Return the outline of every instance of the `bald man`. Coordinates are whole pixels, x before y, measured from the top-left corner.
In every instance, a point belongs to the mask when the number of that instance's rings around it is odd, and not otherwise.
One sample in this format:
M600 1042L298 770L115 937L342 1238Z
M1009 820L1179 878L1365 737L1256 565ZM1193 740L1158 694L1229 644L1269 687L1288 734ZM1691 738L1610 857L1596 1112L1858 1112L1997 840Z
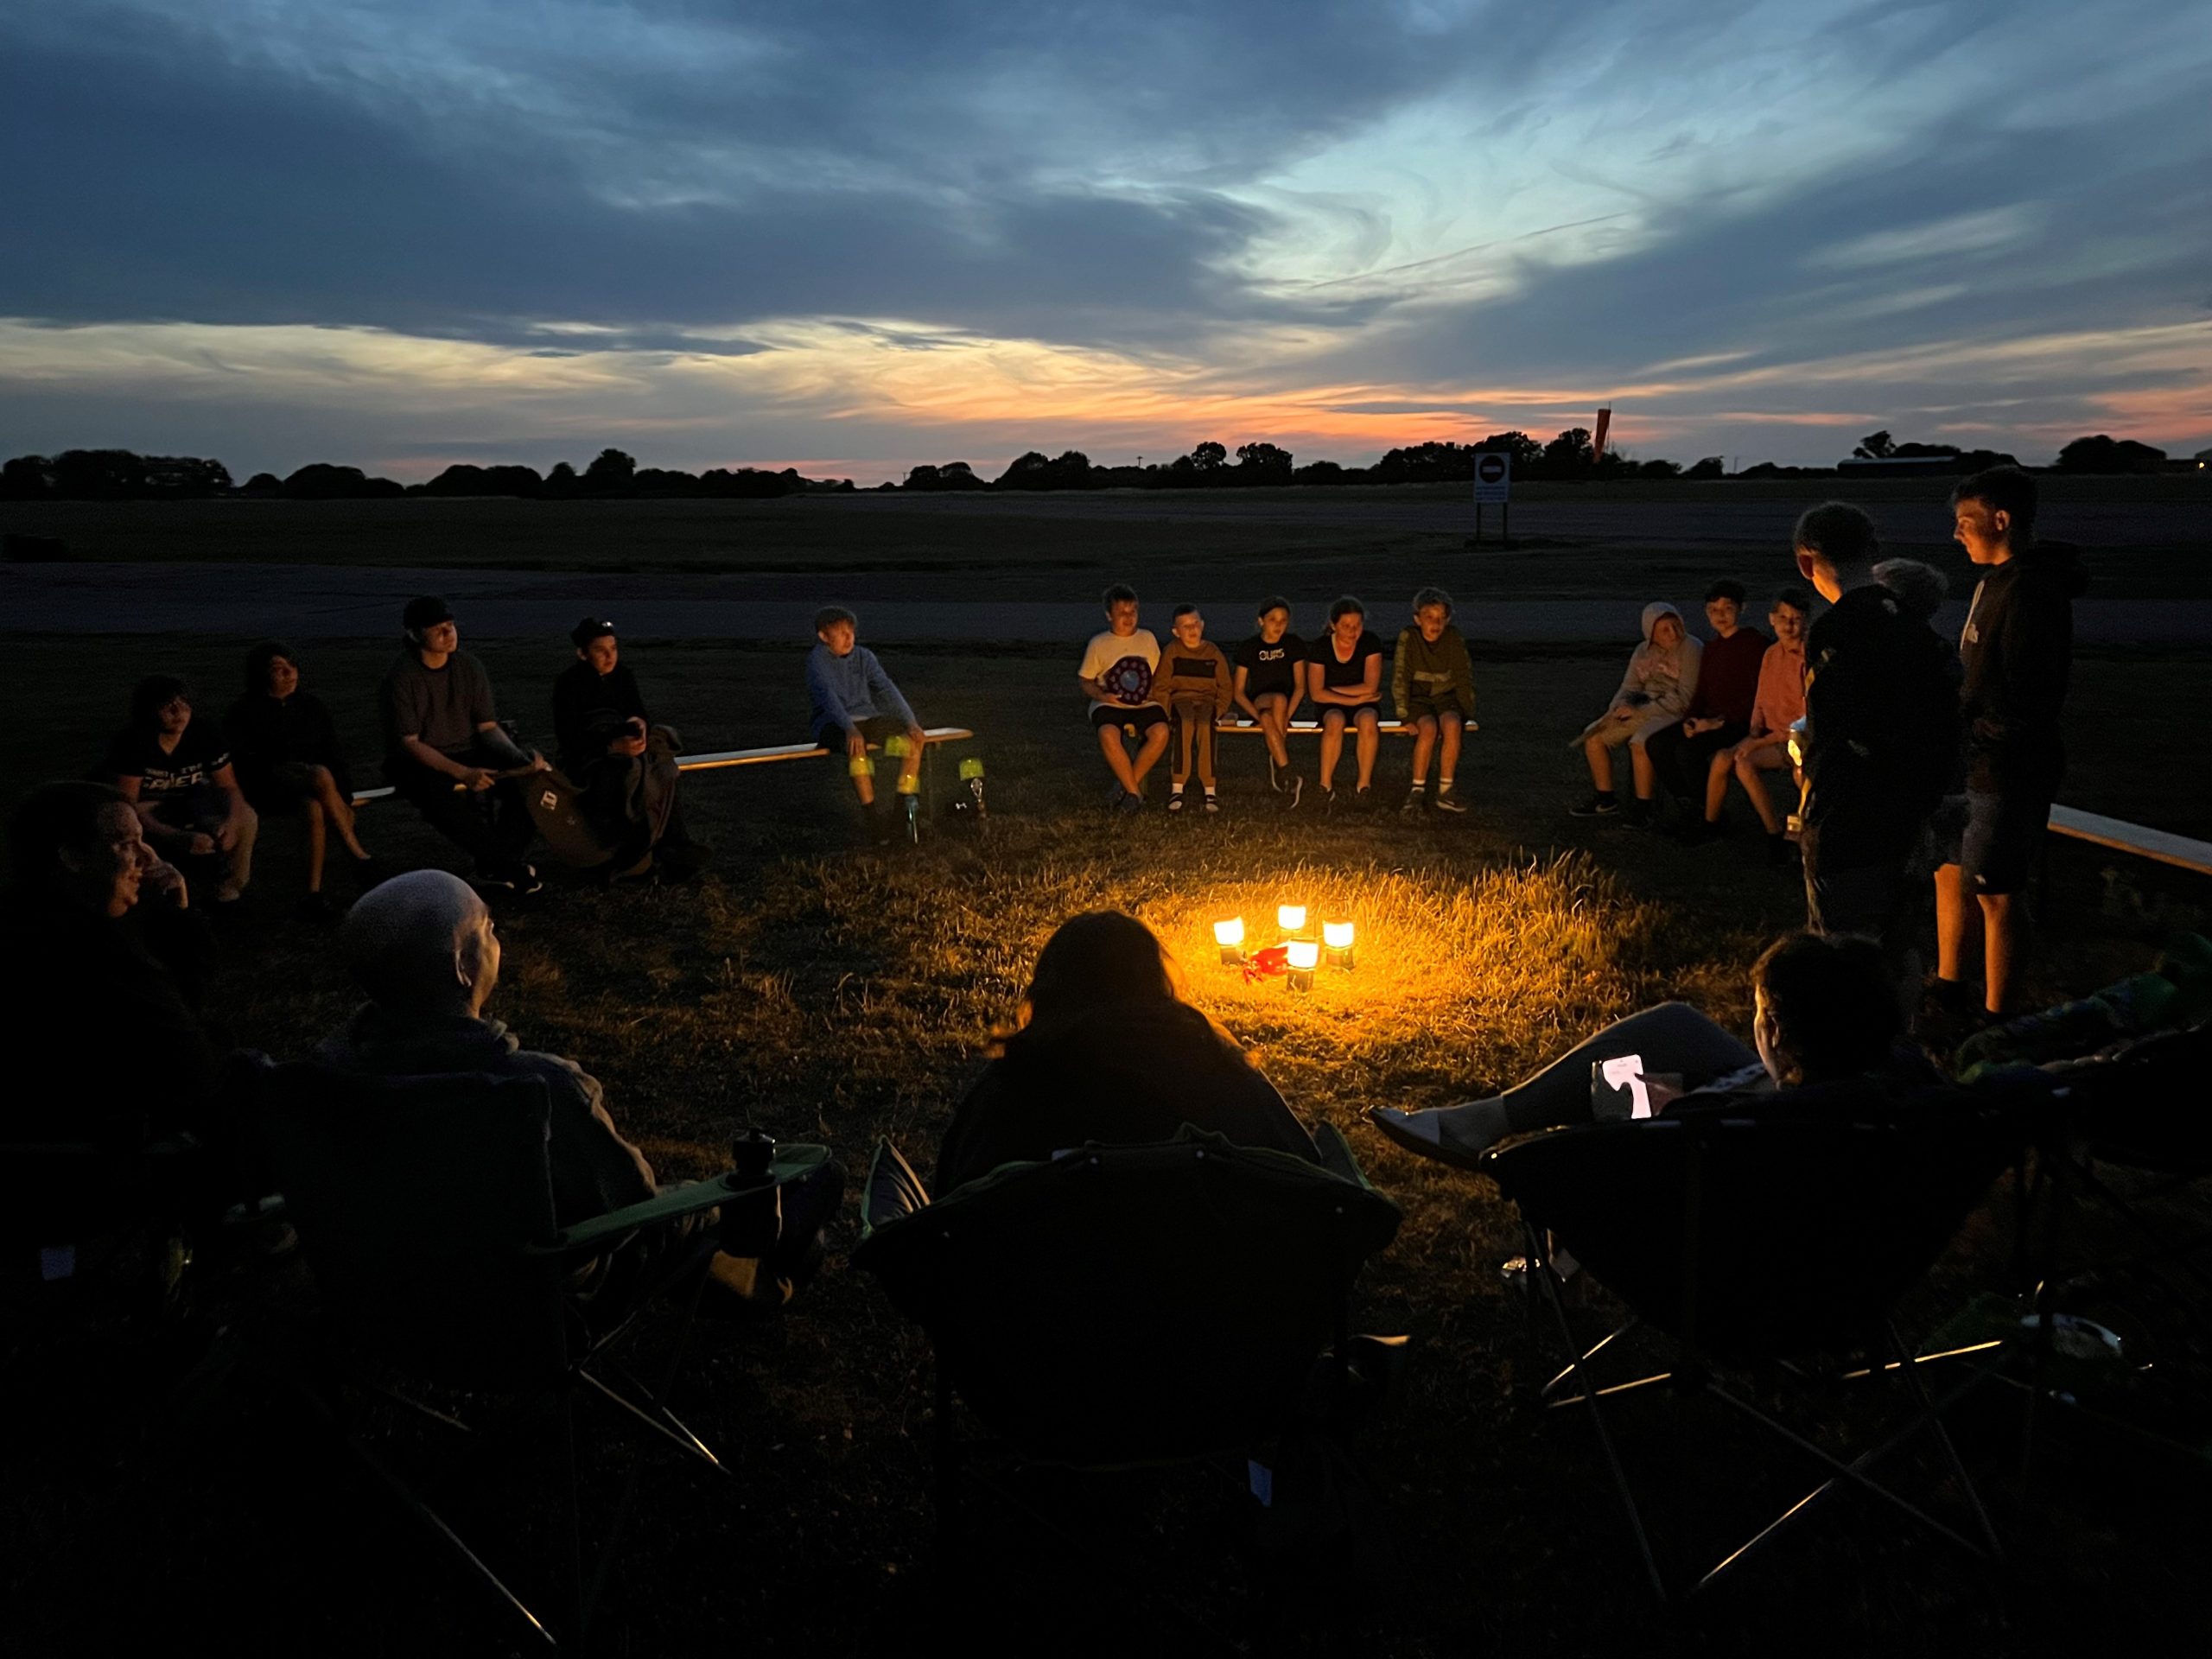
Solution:
M551 1107L550 1158L556 1222L564 1228L655 1196L655 1174L642 1152L621 1135L605 1108L601 1084L568 1058L524 1049L504 1025L482 1012L498 983L502 951L490 912L474 887L448 873L424 869L393 877L361 897L346 917L340 935L342 955L369 1001L317 1048L315 1059L337 1070L391 1077L460 1073L535 1077L545 1083ZM790 1279L842 1193L842 1173L830 1164L823 1189L785 1192L784 1243L768 1275L760 1275L757 1263L715 1252L710 1272L722 1287L751 1303L780 1304L791 1293ZM619 1255L638 1260L656 1257L691 1232L688 1223L639 1235ZM623 1300L611 1284L635 1282L626 1262L579 1290Z

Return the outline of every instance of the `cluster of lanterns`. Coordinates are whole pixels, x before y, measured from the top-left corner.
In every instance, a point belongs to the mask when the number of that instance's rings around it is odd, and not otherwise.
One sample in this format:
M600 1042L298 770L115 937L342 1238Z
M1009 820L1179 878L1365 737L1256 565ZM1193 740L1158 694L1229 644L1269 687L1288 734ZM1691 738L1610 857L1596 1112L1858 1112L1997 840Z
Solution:
M1213 931L1224 966L1242 969L1249 976L1256 966L1262 972L1283 971L1293 992L1310 991L1325 952L1328 965L1347 970L1354 967L1355 925L1350 919L1324 921L1318 941L1306 931L1307 909L1303 905L1282 904L1276 908L1276 922L1281 938L1277 945L1262 948L1249 957L1245 949L1246 928L1241 915L1214 922Z

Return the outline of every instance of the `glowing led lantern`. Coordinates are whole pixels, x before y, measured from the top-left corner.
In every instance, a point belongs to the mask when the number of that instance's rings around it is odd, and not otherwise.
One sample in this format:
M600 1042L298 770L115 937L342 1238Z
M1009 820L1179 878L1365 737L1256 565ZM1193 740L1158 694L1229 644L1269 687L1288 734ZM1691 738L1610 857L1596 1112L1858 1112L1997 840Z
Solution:
M1332 965L1348 969L1354 965L1355 926L1350 920L1324 922L1322 930L1323 940Z
M1295 935L1305 928L1306 918L1306 907L1301 905L1280 904L1276 912L1278 926L1286 935Z
M1310 991L1313 988L1320 948L1316 942L1310 940L1293 940L1287 946L1288 984L1293 991Z
M1244 925L1241 915L1213 923L1213 931L1224 966L1241 966L1245 959L1243 949Z

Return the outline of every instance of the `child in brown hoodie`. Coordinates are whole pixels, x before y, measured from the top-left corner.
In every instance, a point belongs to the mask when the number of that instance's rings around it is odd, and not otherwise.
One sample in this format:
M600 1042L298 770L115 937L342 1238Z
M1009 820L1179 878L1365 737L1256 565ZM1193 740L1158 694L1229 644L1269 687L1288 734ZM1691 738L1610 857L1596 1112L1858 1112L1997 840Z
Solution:
M1210 814L1219 811L1213 754L1215 728L1232 706L1232 678L1227 659L1217 645L1204 639L1205 620L1195 605L1184 604L1173 612L1171 642L1163 646L1154 689L1166 704L1175 734L1168 809L1172 813L1184 810L1185 785L1194 764L1204 791L1204 810Z

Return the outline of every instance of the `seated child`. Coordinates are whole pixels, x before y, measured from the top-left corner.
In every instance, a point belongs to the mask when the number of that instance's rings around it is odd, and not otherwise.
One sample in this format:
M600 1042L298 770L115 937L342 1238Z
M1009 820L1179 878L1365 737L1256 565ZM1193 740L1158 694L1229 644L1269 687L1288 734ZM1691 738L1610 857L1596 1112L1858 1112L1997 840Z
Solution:
M890 748L896 739L906 745L896 786L910 823L918 811L920 770L925 753L925 733L917 717L873 652L856 645L856 618L852 611L835 606L822 608L814 620L818 643L808 655L806 674L811 709L810 724L816 743L834 753L844 753L858 800L879 844L891 839L891 821L875 809L877 800L868 747L872 740Z
M1627 821L1639 826L1647 823L1656 787L1656 772L1644 747L1649 738L1680 721L1695 690L1701 658L1700 643L1688 636L1680 612L1671 604L1656 601L1644 607L1642 618L1643 641L1637 647L1605 713L1586 726L1575 741L1585 753L1594 789L1591 799L1570 810L1575 817L1611 816L1620 810L1614 791L1611 750L1624 744L1630 748L1636 806Z
M1473 712L1471 664L1464 639L1450 620L1453 607L1447 593L1431 586L1417 592L1413 602L1414 623L1399 634L1393 661L1392 693L1398 720L1413 724L1415 731L1410 792L1402 811L1412 816L1423 807L1430 756L1441 746L1439 783L1433 805L1440 812L1464 813L1466 805L1454 795L1454 774L1464 736L1465 721Z
M1306 643L1288 631L1291 615L1287 600L1272 596L1261 603L1257 613L1259 632L1236 647L1232 693L1234 702L1260 727L1268 750L1270 789L1287 793L1285 810L1296 808L1302 789L1302 777L1292 771L1285 734L1304 694L1303 667L1307 653Z
M1717 823L1731 775L1745 791L1766 833L1770 866L1786 864L1791 853L1781 818L1761 774L1790 766L1788 746L1791 726L1804 715L1805 636L1812 599L1805 589L1793 586L1781 590L1767 618L1775 638L1763 655L1748 734L1726 754L1714 756L1707 789L1706 819Z
M229 707L222 726L243 793L262 817L299 811L305 829L308 855L307 890L297 912L313 922L335 918L336 908L321 893L327 841L334 832L352 860L357 885L365 891L382 874L357 835L351 773L330 713L319 697L302 689L299 660L289 646L270 639L253 646L245 660L244 695Z
M609 858L601 868L609 878L653 870L681 880L699 871L711 851L688 837L678 798L680 739L671 728L652 721L631 665L623 661L614 623L595 614L581 620L569 634L575 658L554 679L554 721L560 768L582 793L582 813Z
M1698 681L1681 721L1651 736L1645 748L1656 776L1685 810L1685 838L1695 842L1717 833L1717 818L1690 818L1687 810L1707 793L1715 758L1731 751L1748 733L1767 636L1740 621L1745 588L1732 580L1715 582L1707 592L1703 607L1713 636L1702 644Z
M1347 723L1356 728L1357 780L1354 807L1361 811L1371 809L1370 786L1380 746L1382 646L1376 636L1364 628L1364 604L1348 594L1332 603L1329 630L1310 647L1307 666L1307 690L1321 719L1319 777L1325 803L1335 804L1334 779Z
M1204 619L1196 605L1179 605L1173 613L1172 643L1164 648L1154 683L1162 689L1173 728L1180 736L1171 772L1170 812L1183 810L1185 790L1194 763L1204 792L1204 810L1210 814L1219 812L1213 757L1215 727L1229 712L1232 693L1228 662L1217 645L1204 639Z
M131 693L130 724L115 736L102 763L101 774L135 807L148 845L183 870L192 885L214 887L217 906L235 904L248 884L259 819L239 788L228 748L213 720L195 720L188 682L173 675L154 675L140 680Z
M1090 713L1103 754L1116 782L1116 808L1126 815L1141 810L1144 779L1166 750L1170 736L1167 711L1153 689L1161 652L1151 631L1138 627L1139 603L1135 589L1117 583L1106 589L1102 598L1109 626L1089 640L1078 670L1078 683L1092 705ZM1134 757L1124 747L1125 737L1139 743Z

